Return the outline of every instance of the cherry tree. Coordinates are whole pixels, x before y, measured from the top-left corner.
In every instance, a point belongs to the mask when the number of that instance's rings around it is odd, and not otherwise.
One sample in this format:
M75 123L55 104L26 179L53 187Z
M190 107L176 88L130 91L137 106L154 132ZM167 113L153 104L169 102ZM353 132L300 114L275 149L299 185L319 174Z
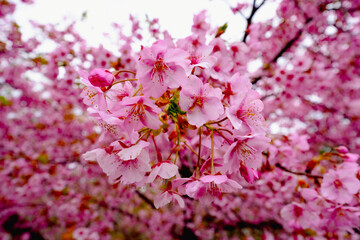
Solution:
M266 0L229 5L233 14L241 16L246 23L245 30L235 42L223 39L228 25L214 26L208 21L208 13L204 10L194 16L191 35L176 39L167 30L162 30L157 19L149 19L143 23L130 15L131 34L124 33L119 25L113 25L118 34L118 51L110 51L102 46L92 47L76 30L76 21L63 29L51 24L44 25L31 22L36 36L24 40L20 27L12 17L18 1L2 0L0 4L0 82L1 133L0 212L1 236L5 239L302 239L360 239L360 173L359 169L360 125L360 1L320 0L279 0L275 17L265 22L254 22L254 17L267 4ZM54 43L56 47L50 51L39 50L45 40ZM143 44L144 33L150 33L152 44ZM250 70L253 63L260 65L255 71ZM29 5L33 1L21 1Z

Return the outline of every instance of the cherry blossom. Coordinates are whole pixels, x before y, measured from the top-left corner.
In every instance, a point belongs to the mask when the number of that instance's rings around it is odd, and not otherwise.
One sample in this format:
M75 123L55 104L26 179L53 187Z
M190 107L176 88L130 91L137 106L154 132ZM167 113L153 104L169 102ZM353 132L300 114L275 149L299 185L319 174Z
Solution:
M208 84L203 84L201 80L194 76L190 76L188 80L184 86L180 94L179 104L182 110L187 112L187 118L190 124L196 125L198 127L211 120L215 120L220 117L221 114L225 111L221 102L221 98L222 94L220 89L214 88Z
M354 170L356 171L356 168L344 168L346 169L333 170L329 170L329 172L325 174L321 187L321 194L328 199L342 204L351 202L353 198L353 195L357 193L360 189L360 181L356 178Z
M234 239L359 239L359 184L360 122L359 1L326 1L288 0L262 1L235 4L230 2L224 5L235 18L224 19L219 25L211 22L210 12L202 11L194 16L190 36L176 36L171 29L163 29L163 20L147 17L144 22L132 14L128 23L112 24L111 43L95 47L77 31L77 22L54 24L30 22L30 28L18 20L19 5L32 4L32 0L2 0L0 4L0 110L0 157L0 239ZM271 4L275 7L273 17L261 22L257 16ZM234 31L233 19L243 18L245 26ZM87 21L85 12L81 21Z
M137 77L142 85L144 94L150 96L157 98L161 96L168 88L176 88L180 86L180 83L186 79L186 74L184 68L188 65L187 61L188 53L180 49L168 47L166 41L159 40L153 44L151 48L143 48L140 54L140 60L137 67L138 69Z
M172 192L166 191L164 191L164 192L156 196L154 200L154 204L156 208L158 208L162 207L167 204L173 201L176 201L182 209L183 207L184 209L185 204L183 199L177 194Z
M133 97L126 97L122 99L121 104L117 107L113 107L113 115L120 119L124 121L124 126L128 131L137 130L141 129L143 127L147 127L153 129L158 129L161 125L158 115L160 109L150 100L142 96L137 96Z

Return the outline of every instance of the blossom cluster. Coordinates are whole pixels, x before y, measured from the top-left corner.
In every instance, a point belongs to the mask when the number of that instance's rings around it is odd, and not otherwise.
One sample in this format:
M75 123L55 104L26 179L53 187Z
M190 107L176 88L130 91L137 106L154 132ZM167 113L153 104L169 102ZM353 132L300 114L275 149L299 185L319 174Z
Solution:
M76 23L56 25L31 22L35 35L24 34L22 24L16 20L17 6L32 0L1 0L0 7L0 136L0 239L62 239L66 240L157 239L317 239L359 239L360 225L359 159L360 147L360 74L359 1L321 0L317 1L297 0L254 1L231 6L228 12L244 16L247 24L243 32L232 29L232 22L215 28L208 23L205 11L195 15L191 36L173 41L168 32L163 30L158 19L147 18L148 28L134 16L130 16L131 34L126 33L115 23L115 32L119 30L118 51L102 46L92 47L76 30ZM276 16L264 22L254 22L253 16L261 13L258 9L272 2L277 3ZM146 40L146 30L155 43L139 50L134 47ZM240 33L235 40L228 40L229 32ZM79 72L86 88L81 95Z
M134 69L111 71L99 68L93 69L89 74L82 72L82 81L86 86L82 94L85 104L89 105L88 112L105 126L116 134L116 140L107 146L95 149L84 154L84 158L89 161L97 161L112 183L134 184L138 187L149 186L158 186L155 206L159 207L175 200L183 207L184 201L181 196L187 196L196 199L211 199L224 193L235 192L241 188L241 178L252 184L258 177L258 170L263 160L262 152L266 149L270 140L266 135L266 125L262 115L263 105L259 93L252 89L252 85L248 76L238 73L229 72L228 63L230 57L222 53L220 47L226 48L222 40L216 39L208 43L199 36L195 40L194 36L183 39L179 39L175 44L170 38L155 41L151 47L142 47ZM122 78L123 73L132 74L134 78ZM185 167L189 169L187 176L180 174Z

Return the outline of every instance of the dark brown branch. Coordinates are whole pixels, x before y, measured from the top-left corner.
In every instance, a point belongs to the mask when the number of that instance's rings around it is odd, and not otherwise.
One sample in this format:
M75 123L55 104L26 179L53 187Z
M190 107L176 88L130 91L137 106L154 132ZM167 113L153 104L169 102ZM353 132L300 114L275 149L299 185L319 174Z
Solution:
M270 62L270 63L274 63L286 52L292 47L295 42L299 39L303 32L304 28L303 28L299 30L293 38L284 45L284 46L278 53ZM261 76L259 76L254 78L253 77L252 84L256 85L255 84L263 77ZM312 19L313 18L307 18L305 22L305 25L309 23Z
M137 190L136 191L137 195L148 204L154 209L156 209L156 208L152 201L143 194L141 193Z
M321 178L322 180L323 176L317 175L313 175L308 173L302 172L298 172L290 170L282 166L281 164L277 163L276 162L275 166L280 169L286 172L297 175L306 176L312 178L316 178L314 179Z
M290 48L300 37L303 31L303 29L300 29L295 36L295 37L290 40L279 52L272 60L271 63L273 63L277 61L286 51L290 49ZM308 18L305 23L305 25L311 21L312 19L313 18Z
M252 25L252 20L255 14L258 10L265 2L267 0L263 0L260 4L261 5L256 6L256 0L253 0L252 10L249 17L246 19L247 23L246 29L244 34L242 42L243 41L245 43L247 38L249 34L251 23Z

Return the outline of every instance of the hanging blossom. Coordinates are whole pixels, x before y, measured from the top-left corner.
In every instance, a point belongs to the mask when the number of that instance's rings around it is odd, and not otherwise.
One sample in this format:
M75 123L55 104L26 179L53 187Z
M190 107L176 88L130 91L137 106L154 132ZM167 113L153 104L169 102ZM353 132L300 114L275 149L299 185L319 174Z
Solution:
M190 178L178 179L174 180L174 187L179 189L180 192L187 195L192 198L197 199L202 198L208 196L219 196L223 193L230 193L238 190L242 188L242 186L234 180L230 179L225 175L207 175L198 179L194 178Z
M188 53L178 48L172 48L168 47L167 42L163 40L159 40L153 44L151 48L142 48L139 61L137 67L137 76L143 88L143 93L147 96L151 96L155 98L159 97L169 88L176 88L180 86L181 82L186 80L187 76L186 77L185 69L189 62L187 59Z
M187 119L189 123L195 125L199 127L208 121L218 119L224 111L223 105L221 101L222 95L221 90L217 88L213 88L210 84L205 84L198 78L194 76L190 76L189 78L183 86L183 90L181 91L180 96L179 104L182 110L187 112Z
M185 204L184 200L182 198L178 193L171 191L165 191L160 194L157 195L154 199L154 205L157 209L168 204L173 201L176 201L182 209L183 207L184 209Z
M123 120L123 124L125 128L129 131L138 130L144 127L147 127L151 129L159 129L162 124L160 120L158 115L161 111L151 100L143 96L136 96L134 97L124 97L121 102L118 106L112 109L113 114L111 114L119 119Z
M105 93L113 83L115 78L111 72L107 70L103 69L96 68L88 74L80 70L81 80L86 86L81 95L85 104L88 105L97 105L99 109L104 109L107 107Z
M102 95L106 103L106 108L90 108L89 112L99 120L117 129L116 133L119 139L108 147L98 149L85 153L84 160L97 161L111 183L133 184L140 186L158 187L159 191L154 200L156 209L171 202L177 202L180 206L184 206L183 194L196 199L207 199L211 201L225 193L235 192L242 188L243 180L253 184L259 177L258 170L263 163L262 153L266 148L269 141L265 133L264 120L261 115L262 107L260 97L251 87L250 79L237 73L231 76L229 71L213 65L217 62L227 62L227 46L221 40L213 41L212 45L207 45L204 39L196 43L195 38L180 39L177 43L178 49L173 42L167 33L165 39L157 41L150 47L143 47L140 52L140 57L136 65L136 71L119 70L114 72L131 72L137 76L133 79L125 78L111 82L109 71L99 71L87 82ZM187 164L193 167L191 178L182 178L180 169ZM221 76L221 80L216 80L211 77L216 70Z
M270 139L262 134L256 134L254 135L242 136L238 136L235 142L230 145L224 156L224 162L228 167L229 174L236 171L242 166L249 168L256 169L260 167L262 163L262 159L261 157L262 153L267 147Z
M325 174L321 187L321 193L324 197L328 199L342 204L351 202L355 194L359 192L360 188L360 181L357 179L356 174L359 168L358 168L357 164L352 164L344 163L342 167L341 166L336 170L329 170L329 172Z
M97 159L100 166L103 170L109 177L110 182L118 182L120 181L125 184L130 184L140 182L145 179L145 174L151 170L150 164L150 160L148 152L146 148L150 144L141 140L140 142L133 146L126 148L124 148L117 153L111 153L106 157Z
M261 112L264 106L260 98L260 94L250 88L245 94L232 99L231 107L226 108L226 115L229 119L233 125L235 129L240 129L244 125L249 128L256 128L260 129L264 128L264 119L262 115L261 116Z

